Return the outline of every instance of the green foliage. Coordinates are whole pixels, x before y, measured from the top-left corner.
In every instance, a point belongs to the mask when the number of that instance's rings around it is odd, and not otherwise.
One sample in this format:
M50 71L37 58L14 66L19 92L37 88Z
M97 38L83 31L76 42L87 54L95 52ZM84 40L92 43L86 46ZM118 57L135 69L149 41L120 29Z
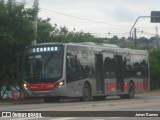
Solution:
M35 12L34 14L30 14L27 10L24 9L24 5L22 4L15 4L8 2L4 2L4 0L0 0L0 45L0 69L0 92L2 88L2 86L7 86L5 87L10 88L11 85L15 85L16 84L18 79L17 68L19 64L17 64L17 54L23 51L26 45L29 45L33 39L33 21L29 18L32 16L34 16Z
M118 37L117 36L113 36L109 41L108 43L110 44L114 44L118 45Z
M45 20L39 19L38 22L38 28L37 33L38 31L38 35L37 40L38 38L37 42L40 43L45 42L49 42L50 40L50 35L53 30L54 30L54 26L53 28L52 26L49 22L49 20Z
M151 84L151 88L154 89L159 89L160 87L160 49L153 49L149 50L149 56L150 70Z
M58 28L56 24L53 27L49 22L49 20L45 20L39 19L38 24L38 43L53 42L67 43L70 42L95 42L96 40L93 36L88 33L79 32L75 32L75 30L73 31L69 31L65 26L63 27Z

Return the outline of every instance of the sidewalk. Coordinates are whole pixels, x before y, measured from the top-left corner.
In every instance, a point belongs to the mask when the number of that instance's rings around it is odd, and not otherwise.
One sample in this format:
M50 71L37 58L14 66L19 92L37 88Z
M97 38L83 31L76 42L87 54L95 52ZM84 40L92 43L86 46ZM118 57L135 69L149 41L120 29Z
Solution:
M157 91L153 91L147 92L136 94L136 96L160 96L160 91L159 90Z
M18 100L10 99L5 99L0 101L0 105L13 104L22 104L35 103L43 103L44 102L43 99L39 98L40 99L16 99Z

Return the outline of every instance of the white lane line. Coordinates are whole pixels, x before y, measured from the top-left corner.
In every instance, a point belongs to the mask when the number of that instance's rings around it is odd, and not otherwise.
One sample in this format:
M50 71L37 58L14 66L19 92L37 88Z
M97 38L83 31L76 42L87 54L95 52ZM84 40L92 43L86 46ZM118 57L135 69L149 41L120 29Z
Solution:
M119 117L109 117L112 119L117 119L121 117Z
M10 120L34 120L43 118L45 117L32 117L28 118L30 117L23 118L15 117L16 118L12 119L14 117L11 117Z
M95 120L106 120L104 119L100 119L96 118L98 119L92 119Z
M52 120L69 120L78 119L75 117L61 117L63 118L59 118L51 119Z
M109 117L109 119L117 119L121 117L119 117ZM92 120L105 120L107 119L103 118L105 119L99 118L95 119ZM108 117L107 118L108 120Z
M11 117L9 118L5 117L7 118L3 118L3 120L34 120L39 119L37 120L41 119L42 119L42 120L46 118L47 117L36 117L38 118L34 117L27 118L29 117L25 118L21 118L15 117L16 118ZM51 118L51 117L47 120L69 120L78 119L74 117L69 117L55 118Z

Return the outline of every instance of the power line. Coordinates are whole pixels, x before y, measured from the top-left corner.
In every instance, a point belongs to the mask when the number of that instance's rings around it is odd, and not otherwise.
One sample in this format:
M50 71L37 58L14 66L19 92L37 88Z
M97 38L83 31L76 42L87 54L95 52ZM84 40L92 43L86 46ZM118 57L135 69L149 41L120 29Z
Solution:
M146 32L143 31L144 34L152 36L156 36L157 35L152 33Z
M91 35L98 36L103 36L108 37L115 36L122 37L129 36L129 32L117 33L107 32L109 33L90 33Z
M93 20L88 19L75 16L63 13L57 11L44 8L40 7L39 8L39 9L48 11L54 13L65 16L70 17L76 19L82 20L85 21L92 22L100 24L110 25L120 27L127 27L127 28L131 26L128 26L121 25L110 23L104 22ZM26 3L26 4L31 5L30 3Z
M136 31L141 33L144 34L151 36L156 36L156 34L148 32L143 30L138 30L140 31Z
M81 20L85 21L92 22L100 24L104 24L109 25L121 27L130 27L128 26L119 25L115 24L109 23L98 21L88 19L75 16L74 16L67 14L59 12L52 10L51 10L44 8L39 8L45 10L58 14L69 17Z
M112 35L116 35L114 34L119 35L129 35L129 32L117 33L112 32L114 33L110 32L107 32L109 33L89 33L92 34L103 34L107 35L105 34Z
M138 29L154 29L155 31L155 27L135 27Z

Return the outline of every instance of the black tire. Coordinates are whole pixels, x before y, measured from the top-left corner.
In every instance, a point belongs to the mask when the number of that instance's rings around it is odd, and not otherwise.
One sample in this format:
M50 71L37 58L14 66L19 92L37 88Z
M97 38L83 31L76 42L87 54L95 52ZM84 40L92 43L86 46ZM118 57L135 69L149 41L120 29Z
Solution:
M83 101L90 101L91 99L91 90L90 86L86 83L85 82L83 89L83 97L80 99Z

